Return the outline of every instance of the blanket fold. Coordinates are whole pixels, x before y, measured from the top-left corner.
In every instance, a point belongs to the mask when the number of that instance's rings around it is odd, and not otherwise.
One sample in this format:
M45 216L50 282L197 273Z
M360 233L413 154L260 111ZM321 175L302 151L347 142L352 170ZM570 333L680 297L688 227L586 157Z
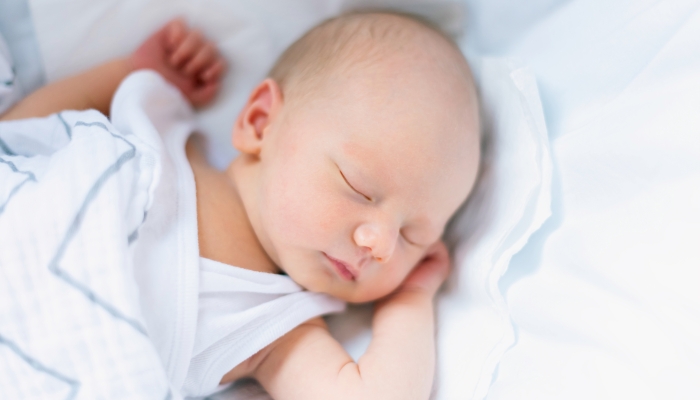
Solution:
M160 360L147 335L137 301L138 295L133 278L131 249L146 215L158 177L158 153L134 135L125 135L118 132L103 114L92 111L65 111L46 118L0 122L0 305L0 398L148 398L153 399L178 397L171 391Z

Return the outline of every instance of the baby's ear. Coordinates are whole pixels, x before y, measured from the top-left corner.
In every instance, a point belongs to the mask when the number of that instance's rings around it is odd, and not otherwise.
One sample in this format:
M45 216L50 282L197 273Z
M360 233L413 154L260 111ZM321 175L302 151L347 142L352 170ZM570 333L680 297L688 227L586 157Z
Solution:
M234 147L244 154L257 155L260 153L262 142L265 136L265 132L281 108L283 102L281 90L278 84L272 78L265 78L252 92L247 102L238 117L234 125L232 139Z

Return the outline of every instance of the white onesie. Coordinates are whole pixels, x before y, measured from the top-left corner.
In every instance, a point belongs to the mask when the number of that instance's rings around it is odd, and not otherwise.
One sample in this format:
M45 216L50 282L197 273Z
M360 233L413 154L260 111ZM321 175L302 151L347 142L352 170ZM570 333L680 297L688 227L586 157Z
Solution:
M187 138L195 131L194 113L180 92L153 71L140 71L130 75L120 86L112 102L112 123L121 132L134 134L150 145L159 156L159 181L155 191L152 205L132 247L134 258L134 274L139 290L139 300L149 336L157 349L173 387L181 389L184 396L205 396L219 389L218 383L225 373L295 327L313 317L343 310L345 306L343 302L326 295L305 291L287 276L251 271L199 257L195 183L184 149Z

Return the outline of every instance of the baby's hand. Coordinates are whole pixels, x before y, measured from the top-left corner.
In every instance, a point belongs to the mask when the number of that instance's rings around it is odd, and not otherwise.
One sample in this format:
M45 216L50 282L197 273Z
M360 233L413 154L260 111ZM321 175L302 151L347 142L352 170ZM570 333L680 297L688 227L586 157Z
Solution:
M397 292L408 291L419 291L427 294L432 298L449 274L450 267L450 263L448 251L444 243L440 240L429 247L424 257L414 268L397 290Z
M177 86L189 101L195 106L201 106L211 101L219 89L221 77L226 65L213 43L205 39L199 31L188 28L183 20L179 18L171 21L147 39L131 56L131 61L134 69L152 69L158 72L173 85Z

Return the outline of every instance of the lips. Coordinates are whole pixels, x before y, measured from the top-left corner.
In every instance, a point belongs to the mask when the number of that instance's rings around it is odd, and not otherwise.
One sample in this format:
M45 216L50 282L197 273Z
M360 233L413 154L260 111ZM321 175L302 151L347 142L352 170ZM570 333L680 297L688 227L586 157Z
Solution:
M340 260L334 258L323 252L324 255L330 262L334 267L339 276L343 279L349 281L353 281L356 279L356 275L353 271L350 265Z

